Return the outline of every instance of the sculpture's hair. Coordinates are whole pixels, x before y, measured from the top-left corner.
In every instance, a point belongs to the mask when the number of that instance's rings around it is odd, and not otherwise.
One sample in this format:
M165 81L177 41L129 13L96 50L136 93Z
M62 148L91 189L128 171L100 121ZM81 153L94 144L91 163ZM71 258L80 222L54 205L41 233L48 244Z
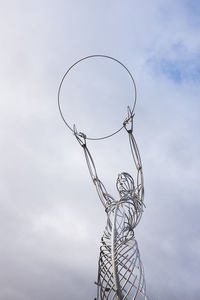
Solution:
M133 193L135 189L134 182L134 181L131 175L125 172L124 172L120 174L119 174L117 179L116 186L118 191L120 195L120 196L124 196L129 193Z

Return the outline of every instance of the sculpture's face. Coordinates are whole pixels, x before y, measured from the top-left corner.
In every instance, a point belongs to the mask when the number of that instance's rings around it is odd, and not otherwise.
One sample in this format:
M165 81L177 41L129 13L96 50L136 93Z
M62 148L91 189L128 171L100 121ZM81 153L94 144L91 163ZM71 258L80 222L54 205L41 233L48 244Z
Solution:
M135 188L134 185L134 181L131 175L127 173L122 173L118 175L117 181L116 185L118 190L121 197L134 192Z

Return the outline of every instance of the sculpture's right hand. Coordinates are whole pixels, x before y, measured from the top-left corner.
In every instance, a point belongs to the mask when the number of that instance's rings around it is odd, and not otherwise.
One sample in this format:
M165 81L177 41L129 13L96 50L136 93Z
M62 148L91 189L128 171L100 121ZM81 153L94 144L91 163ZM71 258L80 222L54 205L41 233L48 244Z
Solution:
M77 140L82 147L86 147L86 135L84 133L80 132L78 133L77 129L74 123L73 130L74 134Z

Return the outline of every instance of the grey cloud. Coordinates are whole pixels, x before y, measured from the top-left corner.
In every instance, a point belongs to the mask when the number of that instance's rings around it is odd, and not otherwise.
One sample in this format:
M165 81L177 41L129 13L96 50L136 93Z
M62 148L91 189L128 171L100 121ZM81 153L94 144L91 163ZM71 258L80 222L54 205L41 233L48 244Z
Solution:
M194 82L184 82L177 85L161 75L155 76L148 62L150 56L171 58L174 43L181 39L191 53L198 48L197 36L199 29L193 30L187 17L187 9L178 1L173 2L181 11L167 7L168 14L164 20L163 6L162 1L154 1L144 9L144 3L139 1L122 4L118 1L109 4L104 1L99 4L78 1L38 2L16 2L4 4L4 10L1 14L2 50L3 55L1 61L2 71L0 75L3 85L1 93L1 124L0 131L3 142L0 152L2 160L1 165L0 236L1 240L0 255L1 272L0 277L0 300L42 299L92 299L95 295L95 285L99 247L99 241L105 224L105 214L90 180L82 152L71 133L66 130L59 116L56 100L58 85L63 73L75 60L92 53L105 53L121 60L133 73L138 89L138 96L134 130L144 164L146 209L136 233L145 269L148 294L150 299L197 299L199 294L199 222L198 218L199 204L199 141L198 137L199 119L199 86ZM112 139L103 142L89 143L100 177L110 192L117 198L115 183L118 172L123 170L132 172L127 138L121 133ZM95 118L91 123L100 130L101 122L96 123ZM110 118L111 124L116 124L114 111ZM125 78L119 84L126 90ZM86 100L85 117L89 105ZM120 79L116 74L116 81ZM91 124L86 121L86 126Z

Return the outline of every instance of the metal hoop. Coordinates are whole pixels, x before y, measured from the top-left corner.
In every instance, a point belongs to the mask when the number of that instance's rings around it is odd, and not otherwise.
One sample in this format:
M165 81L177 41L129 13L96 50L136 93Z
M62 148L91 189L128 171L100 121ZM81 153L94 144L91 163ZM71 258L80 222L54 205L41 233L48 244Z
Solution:
M107 58L112 60L120 64L128 73L132 81L134 88L134 95L133 106L131 110L131 115L133 116L134 109L135 109L137 93L136 90L136 85L132 75L126 66L118 60L112 57L106 55L96 54L98 55L93 55L87 56L75 62L66 72L62 78L62 79L59 86L58 93L58 106L60 114L66 126L73 132L74 132L73 128L70 127L70 126L65 119L61 109L60 98L60 94L62 85L65 78L71 69L76 65L82 61L87 59L92 58L98 57ZM106 136L94 138L90 137L86 137L86 139L91 140L100 140L108 138L114 135L120 131L121 131L124 126L122 125L119 129L112 133ZM81 134L80 135L81 137Z

